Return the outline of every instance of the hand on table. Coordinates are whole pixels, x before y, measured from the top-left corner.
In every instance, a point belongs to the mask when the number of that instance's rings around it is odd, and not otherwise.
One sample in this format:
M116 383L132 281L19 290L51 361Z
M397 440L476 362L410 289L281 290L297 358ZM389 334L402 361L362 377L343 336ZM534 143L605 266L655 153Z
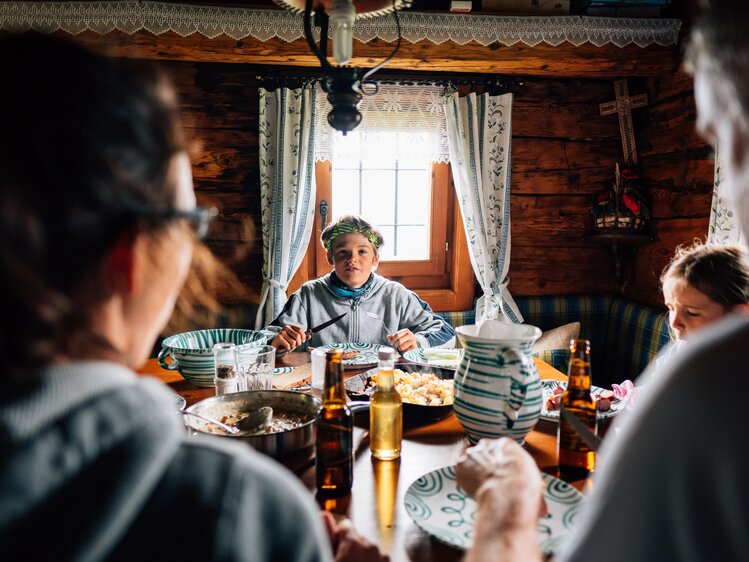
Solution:
M269 344L274 347L280 352L290 351L302 345L310 337L303 328L293 324L289 324L284 326L278 334Z
M322 513L325 526L330 539L334 555L334 562L384 562L389 561L389 557L380 553L378 547L360 536L354 529L349 519L345 519L337 524L331 513L326 511Z
M512 439L505 437L498 439L483 439L476 446L468 448L460 458L456 467L457 482L464 491L481 502L485 499L491 503L496 525L501 526L520 526L530 525L534 528L539 517L545 514L547 510L542 495L543 483L540 472L533 458L518 444Z
M403 329L387 336L388 340L394 348L400 352L403 352L419 348L416 337L409 329Z

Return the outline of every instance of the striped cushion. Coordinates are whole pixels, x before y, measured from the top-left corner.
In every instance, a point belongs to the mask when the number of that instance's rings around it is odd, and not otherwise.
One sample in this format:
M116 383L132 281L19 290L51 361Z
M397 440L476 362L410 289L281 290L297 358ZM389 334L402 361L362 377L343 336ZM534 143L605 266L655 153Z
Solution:
M525 323L534 325L546 331L571 322L577 321L581 323L580 337L589 340L591 344L591 360L593 376L593 380L597 381L598 372L603 369L603 360L605 353L606 335L609 311L613 297L605 295L565 295L561 296L517 297L515 299ZM560 364L565 367L559 370L566 372L567 357ZM558 364L561 360L559 354L554 359ZM547 361L555 366L553 362Z
M442 318L450 324L451 326L456 327L475 323L475 310L469 310L467 311L443 312L435 312L436 315Z
M618 383L625 379L635 379L662 348L670 342L667 314L651 307L620 298L615 298L612 304L609 320L606 349L606 381Z

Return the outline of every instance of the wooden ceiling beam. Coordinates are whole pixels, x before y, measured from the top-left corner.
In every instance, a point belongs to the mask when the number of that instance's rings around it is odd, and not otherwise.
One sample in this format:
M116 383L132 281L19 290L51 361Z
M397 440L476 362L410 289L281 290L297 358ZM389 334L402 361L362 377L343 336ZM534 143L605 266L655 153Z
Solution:
M424 40L413 44L403 40L399 54L386 66L391 69L412 70L430 72L475 73L564 77L579 76L609 78L628 76L659 76L677 71L679 62L679 48L653 45L643 49L632 44L622 48L611 45L596 47L587 43L577 47L565 42L557 47L543 43L533 47L520 43L510 46L495 44L484 46L474 43L458 45L449 41L439 45ZM224 35L211 39L196 33L185 38L171 31L157 36L143 30L131 35L116 30L104 35L87 31L75 36L77 40L115 56L165 60L315 67L320 65L303 40L288 42L276 38L263 42L252 37L236 40ZM392 51L393 45L378 39L365 44L355 41L352 66L371 67Z

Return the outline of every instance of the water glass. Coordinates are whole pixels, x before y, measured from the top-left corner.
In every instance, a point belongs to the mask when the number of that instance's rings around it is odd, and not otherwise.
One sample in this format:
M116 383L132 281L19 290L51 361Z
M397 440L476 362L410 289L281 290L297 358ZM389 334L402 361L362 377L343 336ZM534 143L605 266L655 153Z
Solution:
M324 385L326 354L325 350L320 348L315 348L310 351L311 357L311 384L312 388L323 389Z
M273 387L273 372L275 365L275 356L276 348L266 345L264 346L238 346L236 349L237 364L240 376L240 390L271 390Z

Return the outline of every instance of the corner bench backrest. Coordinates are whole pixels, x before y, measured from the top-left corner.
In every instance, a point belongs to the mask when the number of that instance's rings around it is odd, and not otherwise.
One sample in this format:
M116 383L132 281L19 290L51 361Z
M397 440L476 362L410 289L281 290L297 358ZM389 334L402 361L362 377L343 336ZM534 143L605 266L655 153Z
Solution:
M615 297L611 305L606 341L605 374L601 383L606 382L606 386L627 379L636 379L662 348L668 344L670 339L667 315L665 311L635 302L627 298Z

